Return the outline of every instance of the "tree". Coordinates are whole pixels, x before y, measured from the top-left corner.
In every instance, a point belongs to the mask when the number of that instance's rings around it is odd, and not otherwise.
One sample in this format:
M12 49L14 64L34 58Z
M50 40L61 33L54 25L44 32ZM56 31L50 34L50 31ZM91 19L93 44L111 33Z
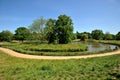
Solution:
M114 39L111 40L116 40L116 35L114 34L112 34L112 38Z
M13 40L13 33L9 32L11 31L6 30L4 32L3 30L0 34L0 41L8 41L9 42Z
M77 37L76 33L73 33L73 35L72 40L78 39L77 38Z
M95 29L97 30L93 30L92 33L92 38L98 40L102 40L104 36L103 31L101 30Z
M29 27L31 33L35 33L39 34L39 40L44 41L45 39L45 32L44 28L45 28L46 21L42 16L41 18L34 21Z
M88 38L88 34L85 34L85 33L81 35L81 39L82 41L86 41Z
M120 40L120 33L119 31L116 35L116 40Z
M48 43L54 43L56 38L55 31L55 24L56 20L50 18L50 20L49 18L46 24L45 30L46 34L46 37L48 41Z
M59 44L66 44L70 42L71 42L73 35L73 26L72 19L68 16L64 15L60 15L59 17L58 15L58 20L56 22L56 33L58 37L58 40Z
M107 31L104 35L104 39L107 40L112 40L113 38L112 34L111 34L108 32Z
M80 33L77 31L76 33L77 39L80 39L81 37L81 33Z
M92 37L91 33L87 32L83 32L82 34L86 34L88 37L88 39L91 39Z
M17 40L21 40L23 42L25 40L27 40L28 36L29 38L30 33L29 29L28 29L24 27L19 27L19 29L18 27L16 31L15 29L15 33L14 38Z
M37 34L39 33L34 32L30 33L30 35L28 39L29 40L40 40L39 36L41 35Z
M91 33L87 32L81 32L83 33L76 32L77 38L77 39L81 39L83 36L81 35L85 34L89 37L87 38L90 39L92 38Z

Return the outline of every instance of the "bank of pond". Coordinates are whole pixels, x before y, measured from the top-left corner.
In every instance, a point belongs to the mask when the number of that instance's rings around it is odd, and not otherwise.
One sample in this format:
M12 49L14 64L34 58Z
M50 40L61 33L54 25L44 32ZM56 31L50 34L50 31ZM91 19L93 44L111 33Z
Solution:
M8 48L21 53L33 55L38 55L53 56L74 56L83 55L96 54L108 52L113 51L119 49L118 45L119 46L120 45L119 41L114 41L116 42L112 41L86 41L88 42L80 41L74 41L68 44L53 44L41 43L43 44L39 43L39 45L37 42L37 45L35 41L35 43L33 42L22 42L24 43L20 42L2 42L2 44L0 44L1 48L2 47ZM116 44L113 43L117 42L116 43Z
M119 46L115 44L109 43L106 42L106 43L102 41L97 42L99 41L79 41L77 42L72 42L72 44L86 44L87 46L87 52L96 52L108 50L113 50L111 51L116 50L120 47Z

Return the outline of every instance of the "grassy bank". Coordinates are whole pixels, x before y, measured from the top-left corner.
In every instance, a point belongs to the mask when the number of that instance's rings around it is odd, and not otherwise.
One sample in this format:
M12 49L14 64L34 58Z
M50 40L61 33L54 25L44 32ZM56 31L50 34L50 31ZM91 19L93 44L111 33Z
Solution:
M16 42L7 43L9 42L2 42L4 43L0 44L0 46L11 49L18 52L26 54L35 55L39 55L54 56L72 56L85 55L96 54L110 52L115 50L113 50L107 49L103 51L89 52L87 52L87 44L47 44L43 43L43 44L31 42L27 43L29 42L25 43L27 42L24 43ZM108 44L112 44L120 46L118 45L120 45L120 41L108 41L104 40L106 41L94 41L96 42L100 42Z
M116 41L118 40L99 40L101 41L97 41L105 44L111 44L116 45L120 47L120 40Z
M0 80L114 80L112 79L119 80L120 78L120 55L116 55L112 56L97 58L84 59L70 60L38 60L24 59L13 57L10 56L0 51Z
M7 43L7 42L0 45L3 47L5 47L13 50L19 52L26 54L36 55L40 55L55 56L68 56L77 55L81 55L81 53L84 54L81 52L86 51L87 51L87 45L83 44L38 44L28 43L30 44L22 43Z

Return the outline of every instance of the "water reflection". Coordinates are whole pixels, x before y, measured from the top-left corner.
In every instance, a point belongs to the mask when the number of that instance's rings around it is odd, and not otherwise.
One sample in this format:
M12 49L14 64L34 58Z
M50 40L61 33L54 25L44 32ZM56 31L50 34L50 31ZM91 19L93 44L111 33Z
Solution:
M88 52L92 52L101 51L108 50L112 50L116 49L117 46L116 45L106 44L95 42L87 42L82 41L78 42L74 42L71 44L87 44L88 48Z

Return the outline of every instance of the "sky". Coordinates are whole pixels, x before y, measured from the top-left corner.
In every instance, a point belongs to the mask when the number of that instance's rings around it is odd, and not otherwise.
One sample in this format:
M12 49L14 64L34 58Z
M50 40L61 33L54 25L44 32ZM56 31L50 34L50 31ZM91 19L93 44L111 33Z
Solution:
M30 26L33 22L35 20L41 18L39 17L43 17L46 19L50 18L57 19L59 15L65 14L68 16L70 16L73 21L74 31L74 32L78 31L79 32L91 32L92 30L99 29L103 31L105 34L105 32L109 32L113 34L117 34L120 30L120 0L0 0L0 32L4 30L9 30L14 33L15 30L19 27L26 27Z

